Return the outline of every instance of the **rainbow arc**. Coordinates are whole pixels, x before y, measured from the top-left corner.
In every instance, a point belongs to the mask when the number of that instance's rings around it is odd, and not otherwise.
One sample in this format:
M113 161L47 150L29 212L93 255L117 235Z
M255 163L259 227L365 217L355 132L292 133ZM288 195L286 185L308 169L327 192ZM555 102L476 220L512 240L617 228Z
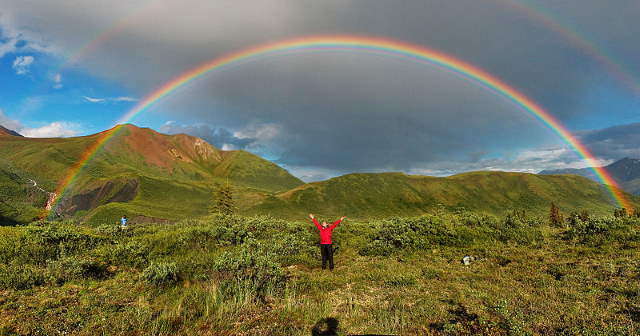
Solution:
M431 65L456 74L515 104L518 108L536 118L559 136L591 167L600 181L605 185L618 206L632 210L631 203L614 180L605 169L599 166L593 154L552 115L531 99L493 75L473 65L439 51L414 44L388 39L365 36L341 35L337 36L314 36L291 39L257 46L215 58L191 69L166 82L148 95L119 119L117 124L125 124L183 86L208 74L236 65L280 54L290 54L294 52L308 52L332 50L341 50L372 53L402 58ZM73 165L59 185L56 191L56 202L62 198L69 190L82 169L109 140L123 128L117 126L101 134L94 144L87 149L77 163Z

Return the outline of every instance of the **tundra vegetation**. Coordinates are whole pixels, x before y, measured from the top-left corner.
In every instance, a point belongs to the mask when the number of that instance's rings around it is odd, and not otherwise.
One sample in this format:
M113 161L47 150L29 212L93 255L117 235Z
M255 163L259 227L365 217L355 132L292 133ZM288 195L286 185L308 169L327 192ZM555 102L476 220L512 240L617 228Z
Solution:
M57 334L92 335L314 335L331 334L468 335L477 334L500 335L633 335L639 333L640 309L640 257L640 218L619 211L610 216L592 216L585 212L565 215L562 222L551 222L559 216L555 207L548 216L535 217L514 210L501 217L461 211L454 213L439 211L416 217L403 217L343 223L334 233L336 265L335 271L321 270L316 228L306 221L288 221L262 216L253 217L219 214L172 223L133 224L124 231L114 224L92 226L68 222L35 222L29 225L0 227L0 334L14 335ZM476 258L468 267L460 261L465 254Z

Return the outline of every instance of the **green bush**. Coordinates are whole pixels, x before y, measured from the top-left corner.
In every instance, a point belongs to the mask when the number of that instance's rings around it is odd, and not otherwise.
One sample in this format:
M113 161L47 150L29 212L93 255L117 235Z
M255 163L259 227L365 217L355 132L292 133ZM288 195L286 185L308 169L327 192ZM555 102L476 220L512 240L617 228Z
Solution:
M95 231L98 233L107 236L115 237L122 233L123 230L121 229L120 225L114 224L106 224L95 227Z
M499 242L507 243L512 242L523 244L534 244L543 241L543 236L536 219L528 218L523 214L515 212L508 215L502 220L490 216L478 215L464 212L457 214L424 215L419 217L407 218L398 217L382 221L377 231L369 236L369 241L358 251L362 255L370 255L387 256L397 251L409 249L427 249L438 246L455 247L468 247L477 244Z
M152 262L149 266L143 270L142 278L145 282L156 285L161 285L173 283L178 281L178 269L176 263L170 262Z
M219 257L214 265L214 270L217 271L219 280L230 289L240 286L251 290L258 297L263 297L269 293L273 293L278 292L285 287L287 279L285 272L281 265L274 260L275 256L245 249L241 249L240 251L226 252Z
M283 228L282 232L276 236L268 240L248 240L245 245L247 249L265 254L271 255L280 263L285 265L300 264L306 264L310 265L320 257L318 242L318 235L304 227L296 226L298 227ZM334 247L337 245L334 238Z
M50 261L47 266L47 271L52 281L58 284L61 284L70 280L81 279L102 278L106 276L108 265L94 258L85 256L70 256L54 261Z
M632 218L622 218L610 216L606 217L581 217L574 214L569 219L569 228L565 233L565 238L589 245L600 245L609 242L619 242L636 241L640 240L640 236L635 228L638 224L636 220Z
M19 260L23 263L46 264L48 260L54 260L64 256L76 254L89 250L93 248L104 240L99 237L83 233L79 227L74 227L66 225L50 224L47 223L43 225L31 225L26 227L22 234L15 250L16 253L15 258Z
M5 264L0 264L0 289L15 289L17 290L28 289L32 287L45 284L46 281L45 270L32 265L17 265L13 264L9 265Z
M207 219L210 223L210 230L209 234L218 241L221 245L237 245L241 244L246 240L254 236L256 229L255 227L251 227L244 218L239 216L218 214L210 217Z
M138 241L131 241L114 245L104 246L97 254L103 254L110 264L128 266L138 268L144 267L148 264L149 256L149 247L146 245Z

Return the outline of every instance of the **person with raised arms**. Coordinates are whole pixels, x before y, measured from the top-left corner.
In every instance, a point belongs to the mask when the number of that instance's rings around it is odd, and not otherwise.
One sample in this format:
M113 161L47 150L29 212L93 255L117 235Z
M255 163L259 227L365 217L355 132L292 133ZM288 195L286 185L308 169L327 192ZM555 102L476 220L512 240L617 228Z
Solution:
M341 217L340 219L334 222L331 226L325 221L321 224L318 221L313 214L309 214L309 216L319 231L320 237L320 244L322 259L322 268L325 269L328 261L329 265L329 269L332 271L334 268L333 252L332 239L332 231L347 217L345 216Z

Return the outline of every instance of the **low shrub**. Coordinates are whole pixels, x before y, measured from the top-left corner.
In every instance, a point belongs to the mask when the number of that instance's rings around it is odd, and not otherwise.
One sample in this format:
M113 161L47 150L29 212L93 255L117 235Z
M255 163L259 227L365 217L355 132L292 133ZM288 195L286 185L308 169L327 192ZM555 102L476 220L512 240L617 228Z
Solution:
M499 242L514 242L522 244L533 244L541 242L544 238L537 220L516 213L507 215L502 221L490 216L462 213L456 214L424 215L419 217L407 218L398 217L382 221L378 231L369 236L369 241L359 251L360 255L379 256L387 256L397 251L409 249L427 249L438 246L455 247L468 247L477 244Z
M107 264L95 258L84 256L71 256L52 261L50 261L47 266L47 272L50 278L54 283L61 284L70 280L83 279L97 279L105 277L107 273Z
M178 281L178 269L176 263L170 262L152 262L149 266L143 270L142 274L142 278L145 282L156 285L163 285L173 283Z
M32 287L45 284L46 280L46 273L44 269L31 265L0 264L0 289L11 289L20 290L32 288Z
M287 279L285 272L281 265L274 260L276 256L272 254L266 254L242 249L238 251L226 252L219 257L214 265L214 270L218 272L218 279L229 289L237 288L239 286L252 291L259 298L264 298L267 294L279 292L285 287Z
M567 239L576 241L580 243L595 246L610 242L617 242L640 241L640 235L636 230L637 223L631 218L622 218L610 216L606 217L583 217L574 214L568 218L569 229L565 232L564 237Z
M144 267L148 264L150 248L146 245L139 241L133 241L113 245L105 246L99 251L96 253L103 255L111 264L128 266L138 268Z
M16 253L15 258L23 263L41 264L44 265L50 260L55 260L63 256L78 254L91 249L104 240L102 238L84 233L77 227L44 223L44 225L31 225L26 227L17 243L15 251Z

